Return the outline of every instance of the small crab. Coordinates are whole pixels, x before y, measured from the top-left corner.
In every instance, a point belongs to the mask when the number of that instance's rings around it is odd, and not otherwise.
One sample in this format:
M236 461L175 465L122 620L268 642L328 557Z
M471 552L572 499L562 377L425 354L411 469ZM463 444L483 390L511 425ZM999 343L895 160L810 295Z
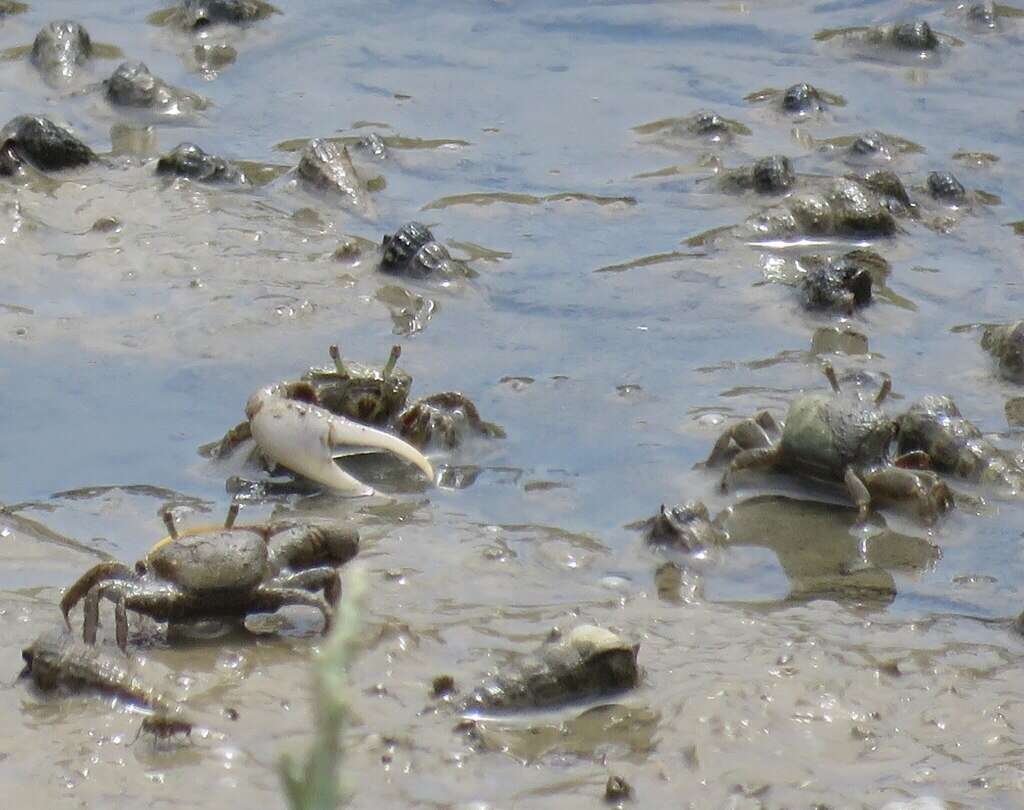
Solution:
M93 646L87 645L76 639L64 628L52 628L45 631L21 652L25 666L19 677L31 679L39 690L48 692L61 687L69 689L90 689L122 699L151 712L144 719L138 733L150 731L164 738L177 734L191 735L193 723L173 698L145 681L132 667Z
M785 420L781 425L766 411L732 425L718 439L707 461L707 465L717 465L725 460L732 445L741 451L733 457L721 481L723 491L728 488L730 475L739 470L754 468L774 468L821 480L843 482L858 508L858 519L863 522L868 516L873 498L916 500L921 519L931 522L953 505L951 490L933 473L921 468L928 465L928 455L916 450L894 458L890 454L899 425L878 407L891 390L891 382L887 377L873 402L850 401L823 394L802 394L791 403ZM836 396L840 393L839 381L830 365L825 365L824 371Z
M415 447L423 448L434 445L449 449L456 449L470 436L474 435L492 438L503 438L505 434L502 428L492 423L482 420L474 403L460 392L443 392L419 399L397 416L396 423L399 434Z
M83 639L90 644L95 644L101 599L115 603L116 637L119 648L127 650L128 609L160 621L175 622L244 617L250 613L273 612L285 605L306 605L320 610L328 630L341 587L337 568L358 553L358 532L348 527L331 524L289 522L249 526L234 526L239 507L233 505L223 526L202 527L179 533L169 512L163 514L170 535L157 543L133 569L113 560L97 564L68 588L59 605L70 628L69 612L84 598Z
M405 404L411 380L409 376L393 369L400 353L397 345L383 369L343 363L337 347L330 347L335 369L310 369L302 380L280 382L258 390L248 398L245 411L247 420L235 426L220 441L203 450L220 459L228 456L243 442L252 439L267 466L278 464L313 481L348 495L359 496L372 494L373 490L340 468L334 461L337 456L359 452L387 451L417 466L428 478L433 479L433 467L422 453L394 434L368 425L365 421L387 426Z
M1024 470L1017 462L986 439L978 428L961 414L954 401L949 396L929 395L920 399L898 418L899 428L898 451L903 453L916 451L926 453L933 468L971 481L998 486L1013 494L1024 492Z
M700 501L690 501L682 506L675 506L668 509L662 503L658 514L646 520L631 524L626 528L634 528L642 531L646 540L650 545L676 548L682 551L698 553L706 549L723 545L729 536L712 520L705 504Z

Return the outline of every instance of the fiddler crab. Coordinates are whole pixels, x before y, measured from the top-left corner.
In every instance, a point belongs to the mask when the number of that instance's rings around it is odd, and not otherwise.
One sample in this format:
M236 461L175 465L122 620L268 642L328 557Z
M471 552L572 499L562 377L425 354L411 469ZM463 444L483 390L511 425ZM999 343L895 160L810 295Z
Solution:
M460 392L445 392L422 398L407 405L412 378L396 367L401 347L394 346L386 363L380 368L344 361L337 346L330 346L333 367L312 367L297 381L284 381L259 390L250 397L246 406L247 420L229 431L220 442L207 448L216 457L223 458L251 438L268 469L276 464L348 496L372 495L373 490L347 473L335 463L335 457L346 454L387 451L419 468L432 481L434 477L432 465L422 452L427 446L453 450L473 435L497 439L506 435L500 427L481 419L475 405Z
M222 526L205 526L179 532L169 511L162 513L170 535L157 542L133 568L115 560L97 564L69 587L59 604L69 628L71 610L84 598L83 640L95 644L101 599L115 604L116 638L119 648L127 650L128 609L163 622L191 622L208 619L243 619L250 613L271 613L286 605L305 605L321 611L326 633L342 588L337 568L356 555L359 542L357 530L333 523L285 522L235 527L238 505L232 505Z
M252 439L268 466L278 465L346 495L361 496L373 494L374 490L343 470L335 462L336 456L362 452L387 451L417 467L432 482L434 473L431 463L420 451L396 435L372 425L387 425L405 405L412 378L395 368L401 349L395 345L387 363L381 369L344 362L337 347L331 346L334 368L312 368L299 380L281 382L259 389L249 397L245 409L247 420L232 428L213 449L214 456L225 457L246 440Z
M885 414L879 407L891 390L891 381L886 377L874 399L866 402L860 398L841 398L839 382L832 367L826 364L823 369L835 395L816 393L801 394L790 404L785 420L781 424L766 410L732 425L719 438L706 462L710 467L724 462L734 446L740 450L731 459L721 481L723 491L728 489L731 474L744 469L771 468L820 480L843 482L858 510L858 521L866 521L874 499L916 501L920 518L930 524L953 505L953 496L948 486L929 470L930 456L922 450L913 450L894 457L892 447L899 431L899 423Z

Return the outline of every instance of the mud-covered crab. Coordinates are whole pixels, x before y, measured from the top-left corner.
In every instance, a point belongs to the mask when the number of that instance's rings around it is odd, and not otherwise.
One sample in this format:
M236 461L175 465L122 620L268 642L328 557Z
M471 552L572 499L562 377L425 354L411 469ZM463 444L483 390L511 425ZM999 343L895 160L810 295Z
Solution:
M921 452L927 454L931 468L974 482L996 486L1014 494L1024 492L1024 469L1008 455L989 442L975 425L963 416L952 399L942 395L928 395L918 400L898 418L899 428L898 453Z
M81 24L70 20L57 20L47 24L38 32L31 45L16 46L5 50L2 55L2 59L18 59L26 56L48 85L57 88L72 84L78 79L80 70L94 58L105 59L119 58L123 55L120 49L112 45L95 42Z
M816 479L843 483L858 508L859 520L864 521L869 513L873 499L916 500L919 516L930 523L954 504L950 490L933 472L919 468L928 466L928 455L916 450L893 458L891 451L899 426L878 407L890 392L891 384L887 378L873 401L842 398L839 383L831 366L825 365L824 370L835 395L813 393L800 395L791 403L784 422L780 424L766 411L732 425L718 439L707 461L710 466L724 462L735 445L741 451L731 459L721 481L723 490L727 489L731 475L740 470L756 468L774 468Z
M709 548L721 546L727 541L728 535L712 520L705 504L700 501L689 501L683 505L667 508L662 504L657 514L651 518L631 524L626 527L642 531L645 539L652 546L668 547L691 553L697 553Z
M70 586L59 605L70 628L70 611L84 598L83 639L90 644L95 643L101 599L115 603L116 637L120 649L127 649L128 609L163 622L188 622L206 619L242 619L250 613L273 612L285 605L306 605L321 611L326 632L341 588L338 568L358 552L358 531L338 524L289 522L247 526L234 526L238 506L233 506L223 526L201 527L179 533L169 512L163 513L170 535L157 543L133 569L117 561L100 562Z
M633 131L644 136L651 136L653 142L672 148L680 146L688 142L692 144L723 145L731 144L737 135L748 136L752 131L745 125L711 111L702 110L687 116L660 119L633 127Z
M842 236L868 238L891 236L897 231L896 219L876 193L866 186L850 178L835 178L821 192L809 191L792 195L779 204L768 207L748 218L738 232L754 238L791 238L801 236Z

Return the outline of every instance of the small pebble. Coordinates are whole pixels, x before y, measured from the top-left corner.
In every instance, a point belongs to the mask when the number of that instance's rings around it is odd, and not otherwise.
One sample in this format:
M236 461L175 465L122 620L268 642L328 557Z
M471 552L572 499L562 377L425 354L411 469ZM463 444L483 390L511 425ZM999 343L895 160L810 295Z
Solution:
M449 675L442 675L434 678L432 683L431 692L433 697L440 698L446 697L454 693L456 690L454 679Z

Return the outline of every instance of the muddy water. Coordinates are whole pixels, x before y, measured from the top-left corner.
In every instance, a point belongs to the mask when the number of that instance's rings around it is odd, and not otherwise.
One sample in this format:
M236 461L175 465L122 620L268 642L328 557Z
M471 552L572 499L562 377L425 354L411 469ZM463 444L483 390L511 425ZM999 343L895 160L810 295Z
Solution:
M1003 406L1021 390L996 378L971 325L1020 317L1021 197L1017 55L1024 25L1006 16L997 32L974 31L950 3L419 4L310 1L239 33L225 33L238 58L215 71L198 71L188 36L145 22L155 7L49 2L0 21L0 46L24 45L47 20L71 16L170 83L207 95L214 105L191 118L155 121L115 113L92 87L117 65L96 60L70 89L50 89L24 60L1 65L2 119L37 110L65 121L111 162L46 182L0 183L0 394L6 425L0 436L0 549L0 672L9 684L20 667L19 648L58 619L59 590L101 556L136 559L160 533L157 511L171 504L185 521L224 514L237 465L209 463L195 451L239 419L249 391L323 361L330 342L358 360L381 360L398 340L417 395L460 388L509 436L433 459L470 485L423 490L391 469L362 470L389 495L351 502L324 495L247 504L245 519L292 513L339 517L361 526L370 592L364 646L352 669L357 722L347 737L352 807L596 807L610 773L627 777L643 807L871 807L931 795L954 807L1016 808L1024 804L1022 642L1000 621L1022 609L1024 509L990 494L926 530L902 510L884 510L860 530L841 492L753 474L725 497L700 462L727 420L766 407L780 414L794 392L822 385L813 334L839 322L801 311L793 288L767 282L779 251L748 245L684 246L686 237L743 220L760 201L718 191L711 170L783 151L802 173L842 173L842 160L817 149L820 140L878 129L920 145L891 163L910 186L942 168L1000 201L974 205L943 233L912 221L875 247L891 261L890 297L844 323L869 343L833 363L893 375L895 404L942 391L1003 447L1021 449ZM163 748L134 738L139 717L92 695L52 702L18 685L0 690L0 785L9 806L204 807L230 802L282 806L274 763L309 740L308 659L318 640L315 616L292 611L250 623L251 634L169 644L158 625L133 624L146 675L179 693L202 721L190 744ZM614 702L519 719L485 720L470 737L428 695L433 677L450 673L461 687L581 619L613 627L641 643L642 687ZM359 166L384 178L373 219L358 219L280 179L251 191L229 192L154 177L151 157L187 139L223 156L288 168L297 160L289 140L374 131L393 140L391 159ZM459 289L388 289L370 261L339 263L333 251L348 236L372 240L414 217L469 255L479 276ZM673 579L625 524L694 496L729 514L730 547ZM818 31L917 16L964 42L930 63L894 65L812 37ZM634 126L709 108L751 129L726 146L646 138ZM805 80L847 100L812 121L794 122L743 96ZM412 335L397 299L433 298L430 322ZM997 162L953 158L963 151L993 154ZM124 151L124 125L136 129L134 150Z

